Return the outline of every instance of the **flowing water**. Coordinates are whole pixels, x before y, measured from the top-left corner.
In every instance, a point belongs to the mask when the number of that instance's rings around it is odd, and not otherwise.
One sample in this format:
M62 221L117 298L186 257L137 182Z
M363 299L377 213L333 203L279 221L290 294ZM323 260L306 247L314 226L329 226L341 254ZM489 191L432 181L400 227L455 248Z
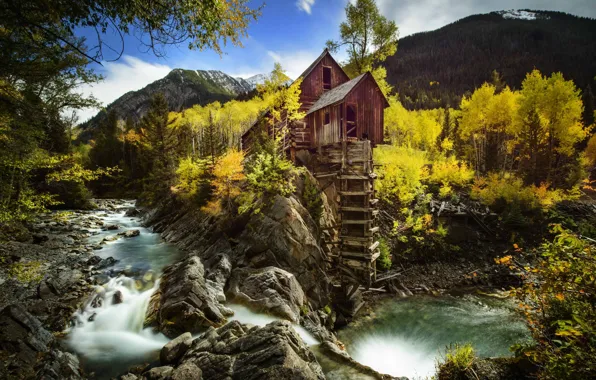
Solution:
M131 238L121 238L115 241L106 243L101 250L96 250L95 254L103 258L112 257L118 261L109 271L113 273L124 272L127 276L120 275L109 278L103 286L98 286L94 294L90 296L84 308L76 314L76 325L69 331L68 342L79 355L83 365L88 372L94 372L98 378L109 378L124 372L132 365L149 362L157 359L159 350L170 340L163 335L154 333L151 329L143 329L143 324L150 297L158 285L158 279L164 267L180 258L180 253L176 247L163 241L159 235L141 226L138 218L126 217L123 212L96 212L106 225L114 224L121 227L117 230L109 231L95 230L96 235L89 238L89 243L98 243L106 237L128 230L138 229L141 235ZM116 295L122 302L116 304L112 301ZM128 202L123 207L132 207L134 202Z
M376 307L374 313L339 332L339 338L346 346L348 351L354 359L380 372L396 376L405 376L411 379L428 378L435 374L436 361L441 358L446 347L453 343L472 343L479 357L510 356L509 346L529 340L529 334L523 322L513 311L508 301L487 297L466 295L461 297L444 296L438 297L416 296L403 299L386 300Z
M435 362L447 344L458 342L472 342L481 357L509 355L508 346L529 339L523 324L502 301L472 296L456 297L415 297L381 302L371 316L362 319L339 332L339 336L354 359L383 373L414 378L423 378L434 374ZM149 329L143 329L143 323L149 300L159 283L159 276L165 266L176 261L181 256L176 247L161 240L160 236L141 226L137 218L126 217L123 212L105 214L97 212L106 224L118 224L121 228L115 231L97 231L88 241L98 244L103 238L130 229L140 229L140 235L132 238L121 238L94 252L102 258L112 257L118 260L111 273L125 272L126 276L111 277L90 296L84 308L76 314L77 324L69 331L68 342L79 355L87 372L94 372L97 378L110 378L125 372L129 367L156 360L160 349L168 342L168 338ZM350 369L336 363L319 352L316 347L318 343L302 326L295 326L305 343L312 346L329 379L353 378ZM277 318L261 314L256 314L241 305L228 305L235 313L233 318L245 323L263 326ZM122 303L113 303L115 297L120 298ZM124 206L133 206L132 202Z

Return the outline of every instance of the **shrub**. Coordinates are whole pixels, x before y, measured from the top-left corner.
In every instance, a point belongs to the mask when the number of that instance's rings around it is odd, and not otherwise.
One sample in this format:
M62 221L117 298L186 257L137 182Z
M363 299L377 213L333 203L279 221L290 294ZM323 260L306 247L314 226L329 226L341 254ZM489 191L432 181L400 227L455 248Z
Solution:
M37 261L32 261L30 262L17 262L11 265L9 272L10 276L14 278L18 281L24 284L35 284L40 282L43 278L43 274L41 266L41 262Z
M456 344L447 346L444 361L443 363L438 363L438 369L437 374L438 380L456 380L460 379L477 378L473 376L468 377L467 374L473 375L473 371L472 367L476 359L475 352L471 344L470 343L462 345Z
M520 266L509 255L496 260L500 264L507 265L511 269L521 273L524 278L528 279L523 286L514 292L520 303L519 306L534 339L530 344L514 346L516 352L531 359L539 368L538 379L593 379L596 375L596 305L594 301L596 294L596 246L557 225L551 231L557 234L553 241L543 244L539 250L541 258L534 267Z
M442 184L445 186L453 186L462 187L468 185L474 177L474 171L471 169L463 162L458 161L455 157L450 157L448 158L442 158L433 163L429 179L429 182L438 184Z
M489 206L494 206L499 203L507 205L518 204L523 210L542 209L549 209L557 203L563 200L575 199L579 196L576 189L569 191L564 191L560 189L550 189L549 184L542 184L539 186L524 186L523 181L519 178L509 173L501 174L492 173L487 176L476 179L472 187L471 194L472 198L479 200Z
M380 256L376 261L376 265L378 269L383 270L389 270L392 264L391 253L390 249L385 239L379 239L379 243Z
M264 151L255 155L249 163L246 177L251 188L257 195L278 195L287 196L291 194L296 190L293 182L295 177L299 171L288 159L278 157L273 154Z
M378 172L379 175L376 181L376 187L379 197L390 204L409 205L418 196L424 193L426 186L422 183L428 176L428 170L425 166L427 162L427 157L424 151L408 148L392 146L379 146L374 151L374 157L375 163L379 165Z
M315 222L318 227L319 225L323 210L323 201L319 190L316 182L312 180L310 176L306 175L305 182L302 197L305 203L306 208Z

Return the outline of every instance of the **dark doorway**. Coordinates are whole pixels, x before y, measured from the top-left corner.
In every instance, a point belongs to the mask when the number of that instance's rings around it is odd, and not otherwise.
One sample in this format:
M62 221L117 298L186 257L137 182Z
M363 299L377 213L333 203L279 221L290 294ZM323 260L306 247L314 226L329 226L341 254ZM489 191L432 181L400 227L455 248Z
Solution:
M331 71L331 67L329 67L323 66L323 89L326 90L330 90L331 88L331 78L332 74Z
M348 104L346 108L346 121L347 135L348 139L358 139L357 132L357 109L355 104Z

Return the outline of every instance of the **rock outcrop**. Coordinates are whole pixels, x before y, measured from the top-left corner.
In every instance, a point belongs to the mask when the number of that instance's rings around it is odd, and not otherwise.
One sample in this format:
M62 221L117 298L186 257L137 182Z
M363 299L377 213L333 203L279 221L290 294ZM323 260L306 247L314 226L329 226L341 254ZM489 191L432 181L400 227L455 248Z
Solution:
M56 348L57 344L53 335L43 327L40 321L19 305L9 305L0 311L0 356L1 360L0 373L10 378L34 378L61 379L77 379L81 378L78 359L72 354L63 352Z
M274 267L266 267L258 269L239 268L234 271L230 280L228 293L232 301L244 304L256 310L277 316L295 323L299 323L301 310L307 301L300 285L293 274L281 269Z
M159 331L170 337L174 337L185 332L195 333L206 327L215 326L220 326L225 323L226 317L233 313L226 309L214 296L205 283L204 267L199 258L192 255L179 262L166 268L162 277L159 288L152 296L148 310L145 325L157 327Z
M166 374L172 379L241 379L245 380L262 379L287 380L325 379L322 370L315 357L292 327L288 322L274 322L264 327L250 326L242 324L237 321L233 321L220 328L211 328L201 336L193 341L190 347L176 365L157 367L142 374L145 379L163 378L167 377L156 377L157 373Z

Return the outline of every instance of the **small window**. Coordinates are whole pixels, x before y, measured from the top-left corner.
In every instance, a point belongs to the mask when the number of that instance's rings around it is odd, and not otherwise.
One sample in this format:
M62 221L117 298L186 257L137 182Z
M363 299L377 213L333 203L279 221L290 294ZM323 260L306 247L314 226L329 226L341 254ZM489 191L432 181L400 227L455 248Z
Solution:
M330 115L329 111L326 111L324 115L324 125L330 124Z
M323 89L327 90L331 89L331 67L328 67L324 66L323 69Z

